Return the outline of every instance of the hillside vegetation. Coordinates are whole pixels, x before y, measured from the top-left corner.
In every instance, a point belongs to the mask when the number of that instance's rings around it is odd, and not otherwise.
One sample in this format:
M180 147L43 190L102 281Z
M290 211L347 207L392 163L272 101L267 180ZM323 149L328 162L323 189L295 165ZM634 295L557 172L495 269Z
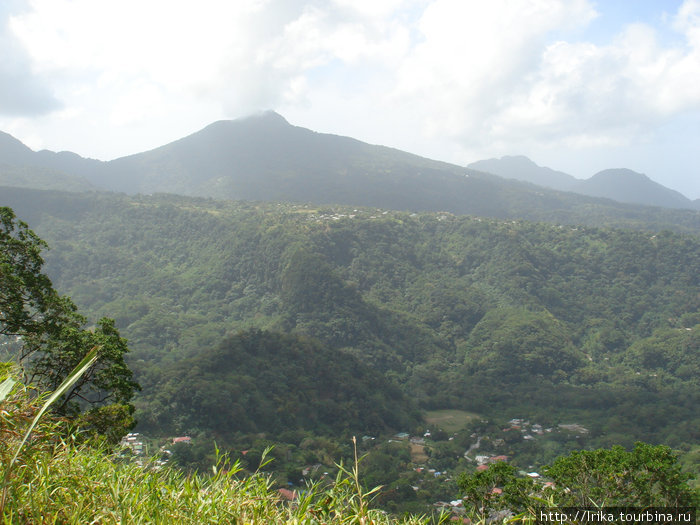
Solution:
M504 171L492 163L477 163L474 169L429 159L396 149L369 144L347 137L321 133L292 125L276 112L265 112L242 119L215 122L192 134L155 149L104 162L83 158L74 153L34 152L13 137L0 132L0 185L76 191L106 190L137 194L164 192L193 196L226 199L378 207L415 212L443 211L489 217L599 226L612 225L653 230L700 231L700 211L664 208L696 208L696 203L638 174L609 170L571 187L552 182L572 178L564 174L516 161L517 166ZM528 180L539 185L501 178L506 177Z
M509 414L527 412L551 420L579 418L591 425L598 444L607 445L643 438L676 446L697 441L700 309L700 243L696 236L459 217L448 214L412 214L373 209L315 208L299 205L227 203L169 196L131 197L105 194L81 195L21 190L4 197L53 247L45 258L56 286L92 316L111 315L131 346L131 365L144 390L136 401L138 419L150 428L158 428L169 413L160 409L172 396L181 429L194 428L229 437L248 431L273 432L281 424L271 405L287 402L294 406L300 398L282 395L288 371L304 346L320 360L308 369L323 373L321 365L357 369L356 380L375 382L379 397L399 386L408 399L389 394L410 413L412 406ZM193 406L185 407L170 386L179 378L202 381L215 368L223 370L229 384L247 385L252 400L261 387L275 391L265 416L252 423L243 418L207 419ZM252 328L315 338L321 344L281 338L279 360L255 357L241 349L230 369L215 364L228 352L224 336ZM342 424L348 432L371 431L374 415L362 414L358 404ZM307 395L328 399L327 414L343 403L342 388L329 399L322 383ZM333 423L308 416L293 424L316 431L340 428ZM268 364L269 381L252 380L262 363ZM222 391L223 404L242 392L239 387ZM352 401L377 406L377 415L391 407L363 399ZM386 419L397 430L412 420Z
M691 504L698 496L687 483L697 472L700 322L700 242L696 236L664 231L650 232L390 211L376 208L321 208L295 204L230 203L166 195L136 196L8 190L2 198L52 246L44 253L45 244L3 207L2 357L37 347L41 389L53 389L88 348L99 366L86 373L79 394L97 389L97 404L109 403L112 389L120 402L90 410L85 396L55 404L52 418L33 431L31 441L18 441L40 402L14 379L0 385L0 459L4 516L11 522L38 521L37 509L56 521L215 522L228 519L264 522L392 522L391 516L368 510L369 501L395 513L433 513L437 502L466 497L450 514L482 520L504 508L528 514L534 506L606 501L624 505ZM99 448L116 441L133 423L130 400L137 387L123 356L143 390L133 398L141 446L158 455L149 463L129 446L117 455ZM295 505L283 503L278 487L297 489ZM546 474L554 489L523 474L535 468ZM234 463L221 463L219 449L227 452ZM41 274L43 256L53 283ZM358 451L367 454L358 477ZM666 444L686 453L680 460ZM15 371L3 365L1 380Z

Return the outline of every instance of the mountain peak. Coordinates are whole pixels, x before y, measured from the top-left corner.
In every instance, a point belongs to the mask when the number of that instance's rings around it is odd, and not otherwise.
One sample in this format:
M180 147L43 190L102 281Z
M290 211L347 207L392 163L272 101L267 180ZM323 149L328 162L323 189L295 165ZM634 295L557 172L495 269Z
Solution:
M261 111L241 118L233 120L220 120L210 124L198 132L193 135L196 135L204 131L230 130L237 129L246 128L259 129L280 128L292 127L284 117L272 110Z
M265 110L250 115L241 119L241 121L252 120L256 120L265 122L282 124L289 125L289 122L281 115L273 110Z
M644 174L625 168L615 168L602 170L580 184L578 191L587 195L611 198L620 202L633 203L674 208L693 208L691 201L678 192L665 187L657 183Z
M33 154L32 150L10 134L0 131L0 159L7 163L15 162L29 157Z
M577 180L571 175L540 166L527 157L522 155L515 156L504 156L499 159L494 158L486 160L478 161L468 165L469 168L490 173L506 178L520 180L555 189L567 191L571 190Z
M633 170L625 168L612 168L610 169L606 169L599 172L592 176L591 179L608 180L610 181L615 180L622 182L643 181L652 181L647 175L633 171Z

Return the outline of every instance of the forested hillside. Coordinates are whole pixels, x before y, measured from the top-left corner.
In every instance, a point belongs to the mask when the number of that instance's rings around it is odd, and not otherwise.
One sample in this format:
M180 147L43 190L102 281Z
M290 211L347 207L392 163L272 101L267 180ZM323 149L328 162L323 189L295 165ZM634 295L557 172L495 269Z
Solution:
M228 440L233 430L243 434L264 431L277 435L308 429L328 435L341 435L346 432L363 430L377 434L400 428L412 428L420 422L420 415L396 385L390 383L378 372L368 367L355 357L301 337L251 330L226 338L220 345L168 367L163 381L152 393L153 401L143 415L142 428L162 435L183 433L195 428L206 429L212 436Z
M136 194L167 193L221 199L377 207L414 212L446 212L504 219L522 219L569 224L700 232L700 211L669 209L663 206L694 208L692 202L638 174L630 178L613 170L581 183L584 195L572 193L576 188L550 182L567 176L535 166L535 171L545 170L544 178L531 176L532 166L521 164L506 171L479 163L472 169L425 158L392 148L367 144L349 137L320 133L292 125L276 112L265 112L242 119L216 122L192 134L155 149L104 162L83 158L74 153L35 152L7 134L0 134L0 186L15 186L39 189L76 191L107 190ZM519 180L506 180L499 174ZM541 185L525 183L526 179Z
M338 374L332 370L354 368L354 384L341 384L329 399L323 382L309 390L310 402L343 403L345 389L360 390L362 381L374 382L377 396L392 397L398 405L377 403L358 397L349 413L359 415L340 425L350 432L376 429L373 419L399 407L458 408L482 413L531 414L553 422L577 419L591 426L597 444L610 445L642 438L674 445L697 442L700 323L700 244L697 237L663 231L655 233L461 217L445 214L410 214L377 209L315 208L300 205L233 203L170 196L132 197L109 194L84 195L15 190L4 192L3 199L48 242L47 267L56 286L92 316L111 315L131 345L131 365L144 390L137 401L137 417L147 428L167 430L207 429L224 437L247 431L274 432L283 424L271 406L289 401L291 407L301 402L298 394L284 396L284 374L292 373L301 352L319 356L308 368L310 375ZM174 385L178 380L209 382L216 368L234 388L222 391L222 406L267 390L271 404L261 419L220 418L211 402L205 409L179 396ZM264 330L263 341L278 338L279 355L273 359L266 344L253 351L225 336L253 328ZM292 424L316 431L340 430L318 407L318 417L299 418ZM397 429L418 420L408 413L404 418L385 419L386 424ZM316 338L320 344L287 338L272 331ZM256 371L267 362L271 379L262 381ZM378 411L366 417L360 413L369 402ZM177 429L162 422L176 415ZM231 366L218 365L232 351ZM246 401L235 402L236 410L246 410ZM407 400L392 392L398 384ZM299 384L308 382L296 372Z

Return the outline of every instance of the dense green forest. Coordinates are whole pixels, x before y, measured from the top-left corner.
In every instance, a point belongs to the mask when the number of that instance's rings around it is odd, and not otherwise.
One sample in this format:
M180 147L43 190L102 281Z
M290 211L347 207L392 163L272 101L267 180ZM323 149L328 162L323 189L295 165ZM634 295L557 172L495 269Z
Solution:
M447 214L411 214L377 209L319 208L300 205L233 203L170 196L130 197L112 194L71 194L18 190L3 197L52 247L46 255L48 271L58 289L70 295L91 317L111 316L131 346L130 363L144 389L136 403L144 425L169 379L182 373L182 359L209 360L226 335L251 328L310 336L345 360L351 356L384 375L388 389L398 384L417 407L454 408L508 415L528 413L554 419L585 419L604 445L644 438L677 445L697 441L700 301L700 243L695 236L667 232L649 232L460 217ZM256 421L258 431L273 430L279 422L272 416L269 423ZM231 420L230 435L246 429ZM246 376L240 367L229 373Z
M683 453L683 467L697 475L700 387L700 242L697 235L499 220L439 213L417 214L378 209L219 201L163 195L136 196L9 190L2 197L51 247L42 253L54 287L70 297L98 330L128 339L128 355L121 339L115 339L142 389L134 398L136 429L155 438L154 447L171 435L194 435L195 444L173 446L173 463L188 468L210 469L217 446L229 451L251 473L271 444L277 483L298 483L305 465L321 464L319 483L335 461L351 459L350 437L366 435L359 446L364 454L364 486L385 485L377 502L389 510L422 512L437 499L447 499L494 481L486 476L477 477L467 455L477 435L489 453L508 455L511 478L517 469L539 468L574 450L631 445L637 440L668 445ZM417 452L409 442L373 441L399 431L428 436L422 463L454 475L444 479L416 471ZM423 415L442 413L448 409L470 415L448 432ZM122 426L129 424L122 413L110 416ZM521 426L541 438L511 431ZM14 343L3 346L6 355Z
M215 438L226 437L234 428L242 434L265 430L277 435L307 428L329 435L340 435L348 431L365 431L377 434L396 428L414 428L420 421L419 414L396 385L391 384L379 373L366 366L350 354L335 351L314 341L297 336L252 330L229 337L216 347L201 355L184 359L168 368L167 379L158 386L147 412L142 415L141 428L159 433L179 434L196 428L205 429Z

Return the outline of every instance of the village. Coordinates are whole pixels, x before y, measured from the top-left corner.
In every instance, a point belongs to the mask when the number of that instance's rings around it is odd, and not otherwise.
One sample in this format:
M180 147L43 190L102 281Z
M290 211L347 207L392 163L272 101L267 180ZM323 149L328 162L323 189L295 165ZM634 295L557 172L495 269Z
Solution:
M379 479L387 495L378 498L393 507L412 498L400 487L409 487L414 499L430 506L438 512L446 512L458 518L465 514L465 500L460 498L456 479L461 473L474 474L488 471L494 464L505 463L515 466L519 476L529 478L544 491L554 486L536 465L528 464L529 455L522 452L541 445L547 448L554 441L568 440L580 445L590 430L577 423L564 423L548 426L522 418L512 418L503 425L485 420L474 420L462 429L448 433L435 425L418 433L401 432L385 437L366 435L357 440L361 455L365 457L360 465L360 475L372 480ZM138 433L130 433L121 440L122 455L129 456L138 466L159 470L172 462L173 452L178 447L191 447L196 439L186 435L152 440ZM280 499L294 501L310 482L332 483L337 473L337 465L327 461L303 464L293 469L299 475L298 479L282 474L290 469L290 465L275 465L273 461L267 468L277 482ZM397 469L387 469L396 480L376 478L374 457L393 457ZM235 451L232 455L245 458L250 450ZM494 485L491 492L496 496L500 495L502 488ZM293 462L295 456L288 452L284 456ZM279 444L283 448L290 445Z

